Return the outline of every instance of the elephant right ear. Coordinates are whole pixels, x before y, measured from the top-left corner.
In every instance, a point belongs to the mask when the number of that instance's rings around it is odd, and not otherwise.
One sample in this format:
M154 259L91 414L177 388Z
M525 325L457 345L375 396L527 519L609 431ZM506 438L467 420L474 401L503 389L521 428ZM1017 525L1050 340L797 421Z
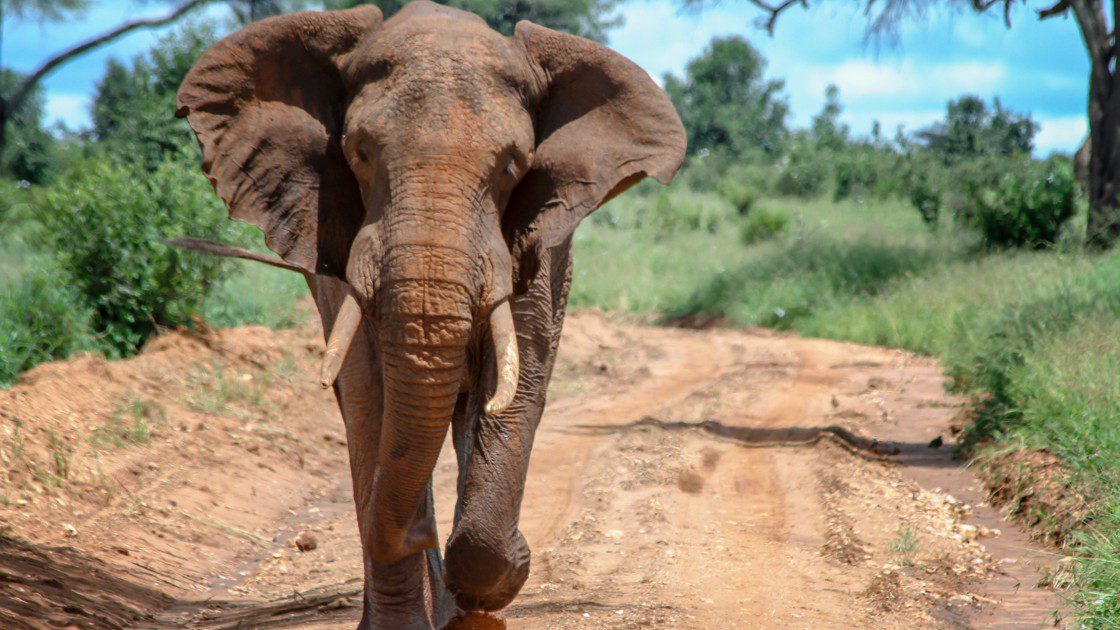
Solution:
M380 10L372 5L346 11L296 13L259 21L219 41L204 54L187 75L179 91L177 117L186 117L202 148L202 169L229 210L230 216L263 229L268 247L287 261L314 273L344 276L348 251L364 217L359 187L343 155L340 140L348 98L340 70L341 59L383 21Z

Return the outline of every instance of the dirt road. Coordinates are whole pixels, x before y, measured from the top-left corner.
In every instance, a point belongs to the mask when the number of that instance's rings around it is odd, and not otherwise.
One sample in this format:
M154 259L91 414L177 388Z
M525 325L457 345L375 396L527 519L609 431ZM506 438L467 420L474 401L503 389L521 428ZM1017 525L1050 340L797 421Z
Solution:
M950 428L961 402L945 395L936 364L901 352L752 331L696 331L623 324L592 311L570 316L549 402L533 455L521 526L534 552L532 575L521 596L498 619L474 620L475 627L545 628L658 627L676 628L1035 627L1050 625L1062 599L1044 587L1058 559L997 518L968 472L952 459ZM328 395L317 390L313 376L322 345L316 329L278 332L257 328L217 331L197 339L168 334L134 360L111 363L90 356L35 369L0 397L0 472L6 487L0 503L0 626L352 627L360 613L357 586L361 571L339 418ZM435 474L441 532L449 531L455 472L449 444Z

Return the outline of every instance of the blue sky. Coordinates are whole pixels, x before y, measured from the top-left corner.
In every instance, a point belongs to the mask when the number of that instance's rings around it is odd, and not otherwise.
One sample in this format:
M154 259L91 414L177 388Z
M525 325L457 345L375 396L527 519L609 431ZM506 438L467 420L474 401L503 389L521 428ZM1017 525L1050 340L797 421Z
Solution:
M864 18L857 3L825 4L810 10L793 9L782 17L772 38L753 26L758 14L745 0L727 0L700 14L682 13L671 0L629 0L619 6L626 24L612 33L610 45L642 66L659 81L664 72L681 73L688 60L703 51L712 37L739 34L749 39L769 61L768 75L785 80L794 125L803 126L822 107L826 85L833 82L840 88L845 120L856 133L867 134L876 119L890 135L899 124L913 131L942 116L947 100L966 93L1000 97L1006 106L1032 114L1042 127L1036 142L1039 153L1075 149L1085 134L1085 105L1088 62L1073 21L1059 18L1040 23L1026 7L1016 5L1013 29L1006 29L998 12L988 16L942 11L902 28L897 47L877 47L864 44ZM55 50L107 29L126 19L165 12L166 4L134 1L101 2L82 19L66 24L4 23L3 64L27 71ZM127 59L149 48L158 39L159 31L137 33L59 69L47 80L49 121L61 120L73 128L88 126L91 94L109 56ZM207 11L214 17L222 13L217 5Z

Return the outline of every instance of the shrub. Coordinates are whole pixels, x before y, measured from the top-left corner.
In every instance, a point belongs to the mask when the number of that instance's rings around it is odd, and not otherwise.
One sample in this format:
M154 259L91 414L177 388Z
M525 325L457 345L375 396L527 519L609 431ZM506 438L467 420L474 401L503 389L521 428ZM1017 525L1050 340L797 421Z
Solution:
M657 234L665 234L684 231L703 231L714 233L731 218L733 211L727 201L721 196L710 193L699 193L682 186L675 186L667 190L654 191L649 194L629 194L612 201L592 216L592 223L617 229L636 229Z
M775 183L775 191L783 195L804 198L819 196L824 190L830 174L830 165L821 153L807 146L799 146L791 151Z
M44 199L43 223L59 262L93 312L92 327L112 353L127 354L134 351L161 326L183 326L191 323L191 316L223 271L222 259L205 257L163 246L161 239L187 234L229 240L234 228L207 182L194 165L194 159L179 154L161 164L150 173L137 173L107 160L88 160L69 173Z
M1045 248L1055 243L1063 226L1074 215L1076 187L1071 165L1066 160L1055 159L1042 163L1029 162L1010 167L1000 175L994 188L974 185L966 191L961 213L964 220L979 230L986 245L993 247L1020 247Z
M0 387L10 385L20 373L39 363L64 357L76 350L93 348L93 340L89 331L90 314L77 293L59 270L47 267L26 274L17 282L0 287Z
M757 190L745 181L734 175L730 175L721 180L718 190L720 194L735 210L741 216L745 216L750 213L759 196Z
M866 160L852 159L838 159L835 165L835 177L834 200L838 201L850 198L867 196L868 191L874 189L877 182L877 173Z
M923 174L915 174L910 180L909 201L917 209L924 223L931 228L936 228L939 222L941 207L941 197L940 193L927 175Z
M766 209L759 209L749 215L740 233L742 242L748 245L773 238L785 228L788 222L788 216Z
M837 153L832 156L835 182L834 197L836 201L851 198L863 199L870 198L882 199L905 192L905 165L899 160L900 156L888 149L865 144L851 146L844 152Z

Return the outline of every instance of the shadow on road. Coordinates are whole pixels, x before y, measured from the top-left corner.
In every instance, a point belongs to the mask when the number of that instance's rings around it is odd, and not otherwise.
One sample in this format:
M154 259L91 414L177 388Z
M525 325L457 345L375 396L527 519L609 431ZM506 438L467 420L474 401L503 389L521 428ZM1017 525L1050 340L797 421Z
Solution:
M940 449L931 448L927 442L905 442L882 440L861 436L840 425L830 425L814 427L768 427L734 426L711 420L696 422L671 421L648 416L629 423L617 424L575 425L571 431L599 433L621 433L645 427L652 427L670 431L701 431L717 437L731 440L742 446L752 448L795 447L814 446L824 440L835 444L857 456L866 459L902 463L908 466L955 467L961 464L953 458L952 448Z
M117 628L133 627L151 618L148 611L161 609L173 603L173 599L159 590L122 577L103 561L85 556L68 547L37 546L20 539L0 535L0 628L72 627Z

